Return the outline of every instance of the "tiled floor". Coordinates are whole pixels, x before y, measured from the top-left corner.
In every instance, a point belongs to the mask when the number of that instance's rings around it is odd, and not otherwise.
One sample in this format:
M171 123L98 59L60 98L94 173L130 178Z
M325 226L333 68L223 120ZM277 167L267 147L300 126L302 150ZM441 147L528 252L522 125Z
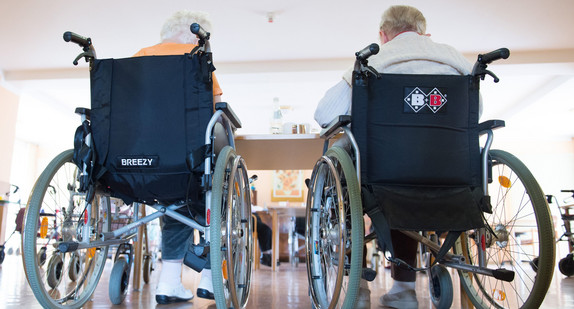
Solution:
M310 308L310 302L308 294L308 287L305 264L301 264L296 268L284 262L276 272L272 272L269 267L262 266L260 270L253 272L252 291L247 308L268 308L272 309L295 308ZM13 255L7 255L5 261L0 267L0 308L41 308L27 284L20 257ZM161 263L156 266L157 270L153 272L150 284L145 285L138 291L134 291L131 287L126 299L122 305L115 306L111 304L108 295L108 280L112 264L109 260L92 301L87 303L86 308L155 308L157 305L155 301L154 292L159 270ZM556 270L552 284L541 308L574 308L574 277L566 278ZM370 285L372 308L382 308L377 305L378 299L392 284L389 270L383 270ZM432 308L428 293L428 287L426 275L420 274L417 281L417 291L420 308ZM215 308L215 302L196 298L189 302L171 305L158 306L158 308ZM186 268L184 272L184 283L186 287L195 290L199 282L199 276L193 271ZM459 292L455 290L453 308L460 308ZM454 286L458 287L457 276L452 272Z

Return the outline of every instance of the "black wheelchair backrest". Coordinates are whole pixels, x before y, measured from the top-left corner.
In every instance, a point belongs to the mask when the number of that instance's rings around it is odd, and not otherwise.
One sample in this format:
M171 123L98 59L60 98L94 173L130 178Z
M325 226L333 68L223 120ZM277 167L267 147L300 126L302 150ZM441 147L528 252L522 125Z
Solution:
M190 182L192 171L197 162L189 162L194 158L193 153L201 150L205 142L205 130L213 112L212 83L203 81L200 62L197 55L178 55L174 56L153 56L118 59L95 60L91 72L91 87L92 99L91 124L95 153L96 169L93 174L101 174L99 181L110 188L116 195L128 200L149 201L160 199L167 201L182 199L195 192L190 192Z
M478 89L471 76L384 74L369 74L369 78L353 84L353 97L351 130L360 150L362 183L368 189L363 191L365 211L370 214L380 209L386 219L371 217L375 225L385 219L391 228L413 230L449 230L460 231L483 226L481 206L484 194L481 185L481 171L478 123Z
M435 75L381 74L379 79L371 74L366 84L353 86L352 131L361 151L362 167L362 179L367 183L374 183L419 186L456 186L467 185L474 186L480 184L480 153L478 139L478 88L472 84L472 76Z

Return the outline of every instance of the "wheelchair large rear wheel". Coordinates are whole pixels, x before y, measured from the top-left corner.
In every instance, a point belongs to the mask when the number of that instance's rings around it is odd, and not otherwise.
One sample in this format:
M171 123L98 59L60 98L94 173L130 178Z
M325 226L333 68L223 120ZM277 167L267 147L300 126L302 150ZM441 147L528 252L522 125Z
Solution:
M344 149L337 147L332 147L326 153L315 165L309 185L306 213L306 234L305 239L307 262L307 269L312 305L316 308L353 308L357 298L358 294L362 269L364 226L360 190L355 169L351 159Z
M253 247L250 192L247 172L244 160L236 154L232 147L226 146L220 151L215 167L211 197L210 248L211 269L215 300L217 308L244 308L248 301L253 260Z
M85 194L78 192L79 184L77 180L78 173L76 166L72 161L73 151L69 150L60 154L50 162L37 181L35 185L26 209L24 230L22 236L24 266L30 286L39 303L46 308L79 308L89 300L97 285L105 264L108 249L107 246L79 249L74 252L63 253L57 249L60 242L84 242L97 240L100 233L109 231L110 225L108 219L110 206L109 198L96 194L88 215L85 198Z
M553 230L550 212L543 192L533 176L524 164L511 154L500 150L491 150L492 176L488 188L491 200L493 214L484 213L487 224L495 233L484 232L485 237L479 237L478 231L463 232L464 241L458 241L454 248L457 253L468 254L469 264L478 265L478 249L482 246L486 249L485 254L486 266L495 269L502 268L513 271L515 275L514 280L509 282L474 273L459 271L461 283L472 302L477 308L538 308L542 302L550 285L554 269L555 252ZM537 264L532 261L538 257ZM533 265L537 265L538 269L533 269Z

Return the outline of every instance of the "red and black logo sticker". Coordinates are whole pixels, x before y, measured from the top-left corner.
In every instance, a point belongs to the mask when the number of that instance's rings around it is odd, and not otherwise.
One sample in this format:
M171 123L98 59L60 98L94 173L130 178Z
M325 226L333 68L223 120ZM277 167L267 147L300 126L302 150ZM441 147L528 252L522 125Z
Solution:
M446 89L442 88L406 87L404 89L404 113L424 113L426 114L431 113L446 113L447 94Z

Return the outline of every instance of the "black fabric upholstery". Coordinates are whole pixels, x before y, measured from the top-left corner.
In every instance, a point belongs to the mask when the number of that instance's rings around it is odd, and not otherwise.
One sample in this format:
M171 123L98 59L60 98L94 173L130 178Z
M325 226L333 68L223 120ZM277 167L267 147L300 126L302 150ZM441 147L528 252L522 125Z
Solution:
M478 138L478 88L473 87L471 76L435 75L382 74L380 78L371 75L365 83L353 84L352 131L360 149L362 184L376 196L376 203L364 206L367 212L374 207L381 208L391 228L417 230L464 230L482 226L480 203L483 193L481 187L480 148Z
M209 120L213 113L212 84L203 82L198 56L180 55L176 56L153 56L118 59L95 60L91 74L92 109L91 114L91 123L96 159L96 174L102 175L99 181L110 188L114 194L127 200L149 202L154 200L173 201L196 195L199 185L188 160L193 152L204 145L205 131Z

